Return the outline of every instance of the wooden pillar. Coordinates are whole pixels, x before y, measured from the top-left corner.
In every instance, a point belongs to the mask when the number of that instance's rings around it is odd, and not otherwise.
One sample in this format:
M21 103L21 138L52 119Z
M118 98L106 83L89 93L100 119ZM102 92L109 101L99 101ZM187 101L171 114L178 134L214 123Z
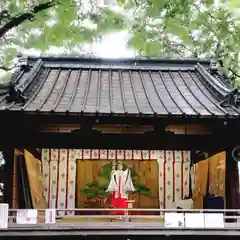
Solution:
M19 180L17 168L18 164L17 166L17 160L19 155L22 155L22 153L16 149L14 149L14 158L13 175L12 177L13 179L12 197L12 206L15 210L16 209L19 207L19 203L18 188L18 184L19 184L18 182Z
M4 203L8 203L9 204L9 208L12 208L13 192L13 179L14 161L14 149L12 148L4 148L3 150L3 154L5 161L5 163L3 169L4 186L3 199Z
M228 152L227 150L226 172L226 196L227 208L230 209L239 209L240 205L239 186L239 179L238 164L232 157L232 150L231 148Z

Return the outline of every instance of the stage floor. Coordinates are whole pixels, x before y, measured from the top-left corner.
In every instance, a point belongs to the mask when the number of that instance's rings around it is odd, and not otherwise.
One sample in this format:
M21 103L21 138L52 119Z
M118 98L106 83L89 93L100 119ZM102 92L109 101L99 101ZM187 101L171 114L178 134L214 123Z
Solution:
M135 236L139 235L144 236L148 235L155 236L188 236L192 235L199 236L240 236L240 223L225 223L224 228L213 229L205 228L166 228L164 222L163 216L125 216L121 219L115 216L88 216L78 216L66 217L62 219L58 219L55 224L51 224L39 223L34 225L26 224L9 223L8 229L0 229L0 236L72 236Z
M240 226L236 227L236 223L230 223L226 224L224 228L218 229L212 229L200 228L196 229L182 228L165 228L164 223L142 222L85 222L65 223L61 222L63 223L49 224L23 225L10 224L8 229L0 229L0 236L117 236L159 236L203 236L240 236Z

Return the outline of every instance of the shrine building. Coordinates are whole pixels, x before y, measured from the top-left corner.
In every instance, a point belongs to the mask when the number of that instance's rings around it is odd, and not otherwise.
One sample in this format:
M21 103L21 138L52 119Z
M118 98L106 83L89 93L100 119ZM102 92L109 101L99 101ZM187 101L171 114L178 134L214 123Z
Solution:
M58 57L44 56L39 58L31 57L13 74L10 87L1 89L0 100L1 134L0 145L3 151L5 160L4 200L13 209L24 208L56 208L58 217L83 215L88 213L73 210L87 208L106 208L105 193L113 163L121 162L125 168L130 169L136 190L129 197L134 208L138 208L137 215L147 215L142 209L174 209L185 200L192 199L192 204L185 206L197 209L216 208L234 209L239 207L239 185L237 160L232 157L233 150L239 145L240 113L239 92L228 84L226 79L221 79L212 61L195 59L184 60L158 59L120 59L114 60L78 57ZM150 215L157 215L160 213L152 211ZM106 214L99 212L93 214Z

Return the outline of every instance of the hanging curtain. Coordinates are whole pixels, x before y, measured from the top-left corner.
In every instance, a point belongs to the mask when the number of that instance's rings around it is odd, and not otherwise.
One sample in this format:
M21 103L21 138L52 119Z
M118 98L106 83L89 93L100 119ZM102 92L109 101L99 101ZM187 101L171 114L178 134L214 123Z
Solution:
M158 151L159 175L159 194L160 208L169 209L176 208L176 205L180 199L181 200L185 199L189 197L189 183L190 161L190 151Z
M189 180L190 158L190 151L180 151L142 150L131 150L83 149L42 149L43 179L45 191L44 192L48 204L48 208L55 208L62 209L73 208L75 207L76 167L76 159L81 160L95 160L99 159L110 160L143 160L152 159L157 160L159 167L159 196L160 208L175 208L174 203L189 196ZM58 216L66 214L62 211L58 212ZM70 215L75 213L67 211L66 215Z
M42 166L44 189L44 194L47 201L48 208L67 209L71 209L75 208L75 197L76 175L76 160L75 149L42 149L42 160L43 168ZM57 214L59 216L70 215L74 215L74 211L58 211Z

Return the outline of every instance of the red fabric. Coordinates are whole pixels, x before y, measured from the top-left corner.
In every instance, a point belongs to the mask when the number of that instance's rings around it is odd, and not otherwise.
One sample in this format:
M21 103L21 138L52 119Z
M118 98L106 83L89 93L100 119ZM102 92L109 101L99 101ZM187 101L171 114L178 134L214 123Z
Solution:
M111 204L113 208L125 208L126 210L127 206L127 201L126 199L121 197L120 191L121 181L121 176L119 176L119 184L118 191L118 195L117 199L115 196L115 192L112 193L111 200ZM111 214L114 215L124 215L124 211L111 211Z
M111 207L114 208L115 208L115 207L117 203L115 196L115 192L112 192L111 199L110 203L111 201Z

